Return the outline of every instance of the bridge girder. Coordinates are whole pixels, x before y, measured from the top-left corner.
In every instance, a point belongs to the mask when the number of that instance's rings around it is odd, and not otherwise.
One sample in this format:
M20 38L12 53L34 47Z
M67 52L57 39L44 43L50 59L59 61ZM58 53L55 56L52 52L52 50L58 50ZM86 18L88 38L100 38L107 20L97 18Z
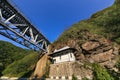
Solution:
M37 50L42 50L43 52L47 52L47 48L50 43L43 35L42 33L38 31L38 29L29 22L19 11L15 9L16 8L12 6L11 3L6 0L0 0L0 34L14 41L27 47L34 50L39 51Z

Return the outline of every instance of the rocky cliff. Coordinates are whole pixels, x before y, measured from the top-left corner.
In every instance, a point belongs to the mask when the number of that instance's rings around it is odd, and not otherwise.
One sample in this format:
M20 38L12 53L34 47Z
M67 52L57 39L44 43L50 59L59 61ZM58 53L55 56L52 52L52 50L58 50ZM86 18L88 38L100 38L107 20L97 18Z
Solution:
M95 62L99 63L109 68L112 68L116 63L119 58L119 55L118 57L120 50L119 45L116 44L110 40L109 40L102 36L100 36L96 34L92 34L88 31L82 30L84 31L80 31L80 33L84 33L84 40L80 39L69 39L68 42L64 43L64 41L61 46L61 43L57 43L56 45L56 43L51 45L51 52L54 51L55 48L58 49L68 45L69 46L77 49L77 51L75 55L78 62L79 61L87 61L92 63Z
M81 63L87 62L92 63L97 63L103 66L109 70L115 68L116 64L119 62L120 56L120 21L120 4L120 0L116 0L114 4L110 7L108 8L98 12L92 15L90 19L81 21L80 22L75 24L71 27L63 32L59 38L52 44L50 46L50 52L52 53L55 49L59 49L66 46L69 46L78 50L77 51L75 54L76 58L76 60Z
M36 66L33 77L38 78L44 77L43 76L47 71L47 67L50 67L47 65L49 62L48 58L49 58L47 54L46 54L37 62ZM46 75L47 75L47 74L46 73Z

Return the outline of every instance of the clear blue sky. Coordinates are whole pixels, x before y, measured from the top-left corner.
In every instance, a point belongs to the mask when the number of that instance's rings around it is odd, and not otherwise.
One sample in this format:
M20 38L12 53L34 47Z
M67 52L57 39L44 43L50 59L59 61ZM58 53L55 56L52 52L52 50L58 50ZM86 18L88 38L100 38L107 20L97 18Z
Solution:
M52 42L57 39L62 32L73 24L79 22L81 20L87 19L94 13L107 7L112 5L114 1L115 0L11 0L26 17L29 18L29 19L40 31L41 32ZM5 40L14 43L14 42L0 35L0 40Z

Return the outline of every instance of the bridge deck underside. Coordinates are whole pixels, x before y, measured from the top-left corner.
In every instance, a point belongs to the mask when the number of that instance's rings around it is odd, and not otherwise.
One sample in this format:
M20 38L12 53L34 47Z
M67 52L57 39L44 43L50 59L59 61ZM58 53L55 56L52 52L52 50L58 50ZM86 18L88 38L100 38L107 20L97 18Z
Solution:
M0 0L0 34L17 42L29 48L36 50L41 50L45 52L47 52L47 46L51 43L42 35L43 34L39 32L37 28L30 23L20 12L21 11L15 10L17 9L13 6L11 4L8 0Z

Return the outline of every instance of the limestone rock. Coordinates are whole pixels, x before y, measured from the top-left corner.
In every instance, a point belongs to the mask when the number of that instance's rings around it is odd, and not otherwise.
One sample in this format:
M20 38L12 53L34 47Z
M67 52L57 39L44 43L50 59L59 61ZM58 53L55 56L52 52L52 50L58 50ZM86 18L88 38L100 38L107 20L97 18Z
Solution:
M92 59L96 62L103 62L111 60L111 59L113 55L112 54L113 50L111 48L111 50L101 53L94 55L91 56Z
M87 50L91 50L99 46L100 46L99 42L95 42L89 41L87 42L82 45L82 47L83 49L89 51Z
M101 65L106 67L110 69L111 68L112 69L116 63L118 61L116 60L110 60L112 61L107 61L99 64L101 64Z
M45 73L46 64L48 60L48 55L46 53L37 63L36 68L34 73L34 77L37 78L41 78Z
M107 66L109 68L110 66L110 68L114 66L116 63L116 56L117 58L120 53L120 47L117 46L119 45L113 45L113 42L110 40L109 40L102 36L96 34L92 34L88 31L82 31L78 32L78 35L82 33L82 36L80 36L75 39L70 39L66 42L56 43L51 46L54 49L59 49L65 46L69 46L78 50L77 51L75 54L76 60L80 62L84 62L85 61L93 63L95 62L99 63L104 66Z
M118 47L114 47L113 55L114 54L115 55L119 55L119 51L120 52Z

